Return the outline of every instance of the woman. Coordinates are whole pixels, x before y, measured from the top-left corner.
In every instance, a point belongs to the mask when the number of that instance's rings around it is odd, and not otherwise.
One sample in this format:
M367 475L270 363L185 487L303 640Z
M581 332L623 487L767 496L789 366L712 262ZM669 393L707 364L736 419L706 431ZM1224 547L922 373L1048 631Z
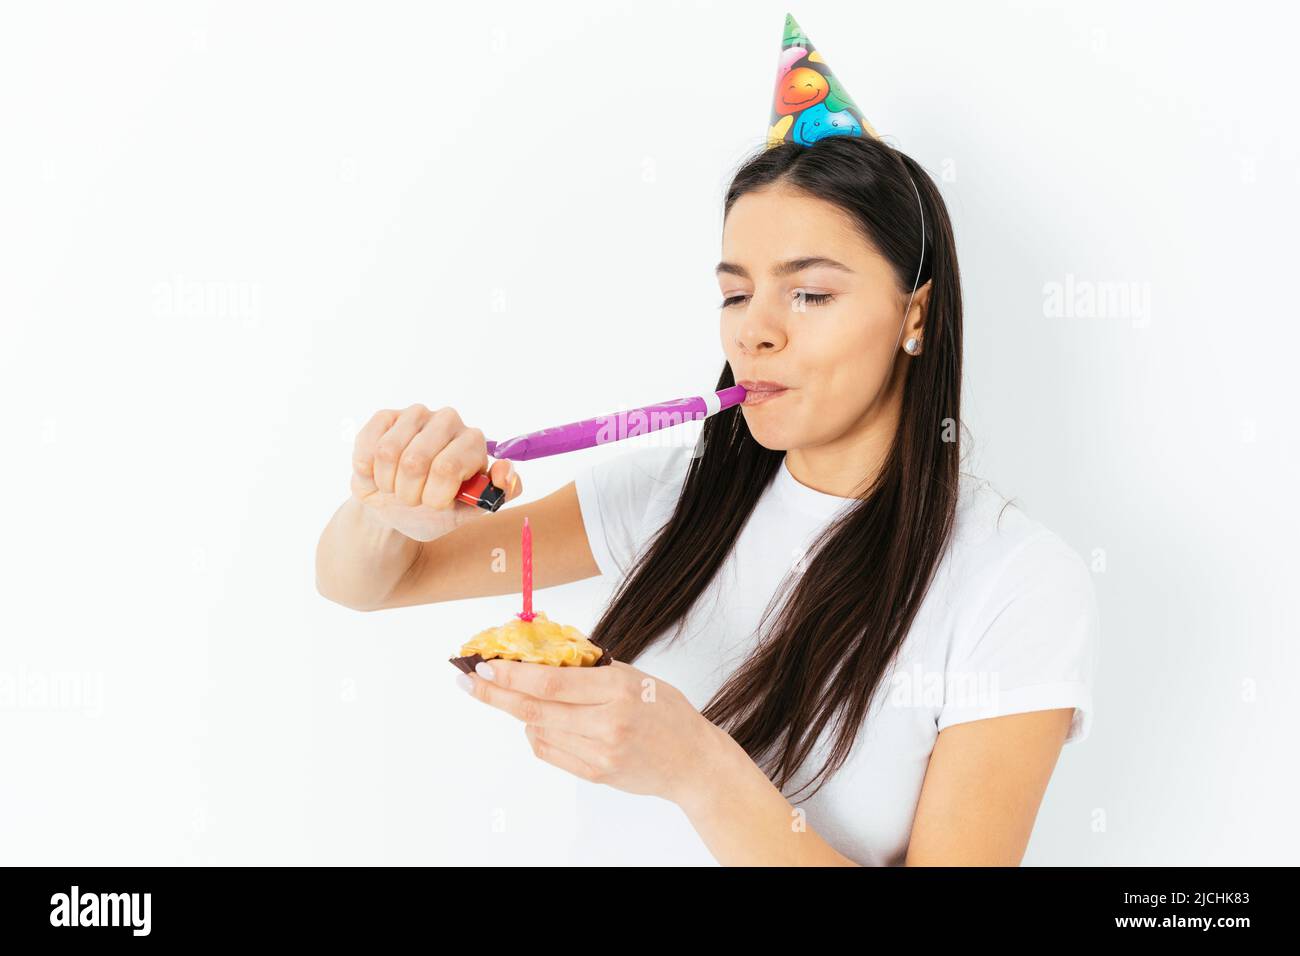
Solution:
M614 656L613 666L583 670L496 660L466 679L475 698L521 719L537 756L580 777L581 862L718 863L726 865L1019 864L1062 743L1088 733L1097 614L1089 571L1063 540L960 469L961 301L953 234L940 193L917 163L874 138L835 135L806 146L788 142L762 151L738 170L726 197L721 264L721 344L727 360L716 387L747 386L745 404L705 420L696 448L642 448L586 468L570 483L535 504L487 514L452 501L460 482L488 466L484 436L446 408L379 412L360 433L354 458L353 495L326 527L317 555L320 591L337 602L364 610L508 593L519 578L495 573L477 556L517 544L525 510L539 529L539 588L608 573L622 580L590 637ZM521 486L508 461L498 461L489 474L516 499Z

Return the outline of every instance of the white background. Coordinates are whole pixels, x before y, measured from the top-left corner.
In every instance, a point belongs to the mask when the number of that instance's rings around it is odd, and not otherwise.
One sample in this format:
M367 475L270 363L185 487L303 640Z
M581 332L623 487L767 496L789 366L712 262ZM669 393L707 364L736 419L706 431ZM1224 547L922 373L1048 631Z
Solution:
M715 307L721 195L731 169L763 139L785 7L771 3L326 4L319 3L7 4L0 16L0 421L3 425L3 613L0 652L0 862L48 864L553 862L572 812L572 778L531 756L521 725L457 692L447 658L468 635L514 613L513 597L359 615L316 594L312 556L320 529L346 494L351 430L379 407L451 405L494 438L710 388L722 364ZM966 421L977 438L969 463L1094 563L1103 627L1094 734L1063 752L1025 861L1031 864L1295 863L1297 623L1287 593L1298 577L1294 366L1300 334L1293 294L1298 176L1293 35L1268 4L821 3L790 7L876 127L939 179L957 230L966 299ZM594 623L609 583L597 579L541 593L537 606L584 629ZM1054 315L1049 289L1068 282L1077 292L1119 283L1139 294L1117 313ZM531 501L618 446L520 465Z

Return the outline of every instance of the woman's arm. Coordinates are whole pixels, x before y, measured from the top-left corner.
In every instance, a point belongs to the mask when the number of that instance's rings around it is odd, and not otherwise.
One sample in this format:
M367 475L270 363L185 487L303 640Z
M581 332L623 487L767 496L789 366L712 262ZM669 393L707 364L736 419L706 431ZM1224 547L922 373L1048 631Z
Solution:
M715 859L723 866L853 866L858 865L821 839L803 812L794 807L733 737L710 723L714 731L710 772L699 775L698 786L676 801Z
M542 499L521 506L507 507L472 521L443 537L421 544L414 563L382 606L394 607L521 592L521 535L523 519L527 514L532 532L534 560L533 585L536 590L562 585L601 574L587 539L575 486L572 481Z
M354 499L339 508L322 535L317 553L317 589L328 599L352 608L366 611L520 592L521 535L523 516L528 515L533 533L535 589L542 590L600 574L586 537L574 481L540 500L474 518L440 538L425 542L415 541L384 525Z
M318 542L316 553L316 580L318 592L331 601L356 610L374 610L384 608L414 564L421 550L421 543L383 523L356 498L350 498L339 507L326 526Z
M906 861L906 865L1020 865L1041 800L1063 744L1073 713L1073 707L1003 716L952 725L940 733L930 759L914 821ZM719 728L712 744L712 772L701 776L698 787L677 801L716 859L723 865L757 866L826 865L857 865L825 842L774 785L733 739Z
M1075 708L1069 707L1002 716L950 725L939 734L929 762L913 826L906 865L975 865L1018 866L1023 858L1041 802L1065 740Z

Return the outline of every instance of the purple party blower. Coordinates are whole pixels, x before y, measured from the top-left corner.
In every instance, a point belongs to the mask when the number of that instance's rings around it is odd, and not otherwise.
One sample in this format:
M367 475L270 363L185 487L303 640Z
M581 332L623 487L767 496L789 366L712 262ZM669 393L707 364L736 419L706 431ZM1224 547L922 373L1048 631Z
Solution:
M521 461L551 456L622 440L691 421L701 420L744 401L746 388L736 385L714 393L682 398L544 429L498 442L487 441L487 453L494 458ZM481 474L465 482L457 496L458 500L496 512L506 495Z

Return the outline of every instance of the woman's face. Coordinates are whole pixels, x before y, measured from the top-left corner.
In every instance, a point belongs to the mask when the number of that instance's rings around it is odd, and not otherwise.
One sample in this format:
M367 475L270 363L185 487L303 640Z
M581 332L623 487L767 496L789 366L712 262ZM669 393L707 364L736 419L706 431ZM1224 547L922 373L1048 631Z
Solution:
M734 203L723 226L722 261L716 271L723 299L720 325L722 346L738 384L745 384L749 392L742 410L753 437L768 450L790 450L820 446L886 427L892 435L890 416L896 416L903 363L909 359L900 344L919 331L929 284L917 291L907 328L899 335L910 290L900 291L892 268L838 207L779 184L744 195ZM777 382L786 389L763 399L747 382Z

